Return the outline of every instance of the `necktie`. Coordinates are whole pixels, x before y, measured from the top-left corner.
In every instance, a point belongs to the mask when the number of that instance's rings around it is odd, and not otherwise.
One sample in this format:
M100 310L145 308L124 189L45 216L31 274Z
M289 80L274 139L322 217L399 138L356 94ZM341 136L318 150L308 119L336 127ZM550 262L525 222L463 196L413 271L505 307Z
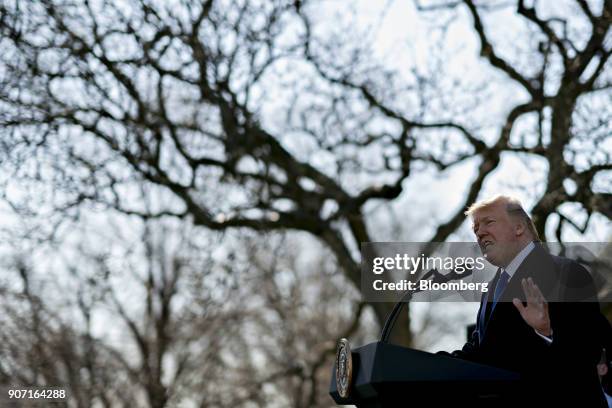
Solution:
M509 280L510 276L506 271L500 268L497 272L502 274L500 274L496 284L492 302L490 306L489 306L488 301L489 301L488 297L485 297L483 305L481 307L481 312L479 316L478 323L478 330L479 340L481 343L486 327L487 323L486 319L488 306L491 310L488 314L489 318L492 313L499 298L503 292Z
M504 270L503 269L496 286L494 294L493 303L492 307L494 308L499 298L503 292L505 288L506 287L510 277L508 273Z

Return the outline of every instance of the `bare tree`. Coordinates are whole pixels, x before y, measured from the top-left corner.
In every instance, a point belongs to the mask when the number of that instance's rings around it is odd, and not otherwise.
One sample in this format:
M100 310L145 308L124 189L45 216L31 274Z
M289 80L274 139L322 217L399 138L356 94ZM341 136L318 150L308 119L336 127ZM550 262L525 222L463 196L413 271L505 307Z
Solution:
M194 379L209 377L225 367L216 355L221 349L224 341L237 329L241 314L234 309L223 308L223 299L232 294L232 286L210 277L215 264L206 260L211 251L195 253L195 249L184 237L173 244L180 246L181 254L172 250L171 238L178 239L170 228L158 224L144 227L143 244L126 244L125 259L113 259L112 251L81 245L81 257L68 259L59 270L45 271L43 266L33 267L20 260L11 273L19 278L20 285L4 288L2 307L3 324L0 371L3 383L36 386L59 386L67 390L71 407L109 407L134 406L163 407L182 399L193 400L198 395L185 385ZM213 392L209 398L219 398L219 392ZM226 406L239 406L232 399Z
M224 246L211 245L217 238L192 234L193 230L186 222L148 221L142 228L142 242L124 241L120 232L90 236L77 232L82 237L75 249L65 240L62 252L74 254L50 270L40 265L34 266L22 255L4 269L5 282L1 282L0 316L0 384L28 386L58 386L67 390L70 407L161 407L183 405L224 407L261 406L323 407L331 405L327 390L337 336L350 336L356 342L363 342L373 334L375 318L363 319L364 304L336 264L326 261L325 248L304 245L301 241L281 234L253 234L249 237L227 238ZM118 224L123 228L131 224L124 220Z
M2 306L2 322L0 354L0 382L7 386L48 386L59 387L66 391L72 407L104 406L136 406L135 390L124 370L120 356L116 351L91 336L90 332L78 326L74 321L60 317L56 308L49 307L32 283L34 275L29 267L22 264L17 267L23 288L16 293L3 289ZM86 311L84 304L82 311Z
M336 349L335 338L350 337L355 344L365 343L374 333L374 318L364 319L365 303L359 299L359 294L339 271L338 265L329 262L324 248L308 246L299 240L285 235L268 236L269 240L263 244L258 241L248 240L244 254L251 261L254 293L252 297L262 312L257 320L266 337L252 342L252 347L267 356L267 368L274 374L263 377L266 382L274 387L276 400L287 406L297 407L322 407L330 405L329 391L329 369L332 365Z
M364 211L373 202L394 200L404 193L404 181L423 168L443 171L475 157L481 161L475 178L467 182L467 193L457 211L435 229L430 242L444 241L463 223L463 208L477 198L487 177L499 167L501 153L525 154L544 159L548 165L547 187L532 210L540 233L555 211L562 217L558 227L569 224L583 231L588 224L580 225L557 210L565 202L580 202L589 217L596 212L611 218L610 195L593 184L597 174L610 169L609 153L595 150L608 135L609 109L596 118L588 104L597 102L610 89L609 53L610 1L594 4L578 0L570 5L579 11L542 14L540 6L529 6L523 1L511 2L523 24L527 24L537 43L513 61L490 39L486 13L507 4L484 5L469 0L421 6L424 14L468 11L483 61L506 76L507 86L525 95L525 100L511 107L490 143L478 123L472 123L469 110L444 83L441 75L399 72L373 59L368 43L316 29L317 2L305 1L238 2L184 1L161 4L146 0L127 2L45 1L4 3L0 10L2 70L0 92L3 163L5 171L19 181L27 199L6 198L20 211L34 211L40 201L66 213L92 202L148 219L162 216L191 217L196 225L217 231L242 226L259 231L298 230L310 233L329 246L347 277L359 288L358 246L373 239ZM164 194L171 198L170 204L151 209L141 206L133 187L143 184L147 195ZM535 138L516 137L518 121L527 118L535 119ZM396 341L411 343L408 320L397 326ZM381 323L390 309L389 303L374 303L375 314ZM29 187L52 184L52 192L28 196ZM566 27L575 20L589 28L577 34ZM589 155L578 151L585 140L595 146ZM536 67L523 70L524 58L536 60ZM564 181L574 182L574 191L567 190ZM12 177L2 179L6 188L12 183Z

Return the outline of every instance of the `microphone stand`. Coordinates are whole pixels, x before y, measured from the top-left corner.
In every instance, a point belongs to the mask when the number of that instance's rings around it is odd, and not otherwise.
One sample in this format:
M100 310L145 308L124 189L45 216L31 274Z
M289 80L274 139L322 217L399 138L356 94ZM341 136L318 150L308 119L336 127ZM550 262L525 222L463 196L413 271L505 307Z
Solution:
M397 302L386 320L381 333L380 342L387 343L398 316L404 304L410 302L413 295L422 291L423 290L417 289L412 291L409 290L405 292L401 299ZM461 277L465 277L472 274L472 269L467 269L462 273L460 274L454 271L454 270L445 275L440 274L436 269L431 269L422 276L419 280L428 279L433 276L431 280L434 283L444 283Z

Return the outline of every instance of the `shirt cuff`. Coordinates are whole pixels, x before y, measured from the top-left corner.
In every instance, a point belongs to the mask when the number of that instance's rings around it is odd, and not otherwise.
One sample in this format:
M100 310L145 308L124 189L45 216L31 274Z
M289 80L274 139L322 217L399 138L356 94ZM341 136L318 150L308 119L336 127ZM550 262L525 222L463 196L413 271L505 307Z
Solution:
M551 344L553 340L553 334L551 330L551 336L546 336L541 334L534 329L535 333L547 342L547 344Z

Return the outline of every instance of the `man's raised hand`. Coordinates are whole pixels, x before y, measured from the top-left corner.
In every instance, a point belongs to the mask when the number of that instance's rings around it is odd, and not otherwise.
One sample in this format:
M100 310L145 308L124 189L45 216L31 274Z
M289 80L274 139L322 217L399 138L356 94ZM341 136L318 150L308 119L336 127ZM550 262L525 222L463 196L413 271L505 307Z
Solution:
M536 330L540 334L549 337L552 335L552 331L547 303L538 286L533 281L531 278L521 280L522 287L525 295L527 305L525 307L523 304L518 298L513 298L513 303L527 324Z

